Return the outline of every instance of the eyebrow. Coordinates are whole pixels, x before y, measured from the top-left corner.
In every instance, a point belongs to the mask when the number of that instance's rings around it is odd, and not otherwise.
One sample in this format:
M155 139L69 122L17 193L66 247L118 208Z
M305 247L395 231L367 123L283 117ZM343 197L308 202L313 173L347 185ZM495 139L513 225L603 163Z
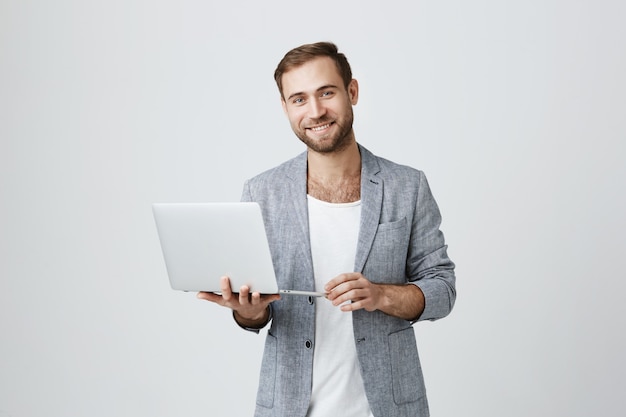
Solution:
M338 89L340 87L336 87L338 86L332 84L328 84L320 87L316 89L316 92L332 88L334 89ZM287 100L291 100L292 98L307 94L304 92L298 92L291 94L287 99Z

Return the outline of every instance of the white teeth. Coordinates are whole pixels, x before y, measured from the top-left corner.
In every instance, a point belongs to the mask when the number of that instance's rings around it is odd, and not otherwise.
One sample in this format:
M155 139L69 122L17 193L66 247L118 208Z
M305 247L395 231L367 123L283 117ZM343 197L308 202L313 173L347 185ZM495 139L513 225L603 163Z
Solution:
M311 130L315 131L319 131L327 128L331 125L329 124L327 124L325 125L311 128Z

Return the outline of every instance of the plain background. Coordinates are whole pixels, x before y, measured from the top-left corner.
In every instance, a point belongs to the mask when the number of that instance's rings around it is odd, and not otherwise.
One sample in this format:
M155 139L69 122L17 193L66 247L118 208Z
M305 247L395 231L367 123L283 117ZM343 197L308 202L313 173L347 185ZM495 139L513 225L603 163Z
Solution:
M347 54L361 87L355 118L356 139L378 155L424 170L442 211L450 255L457 264L459 302L446 320L415 325L433 416L623 416L626 373L624 331L626 172L626 3L621 0L431 1L406 2L318 1L88 1L0 0L0 417L147 416L246 416L253 412L264 335L244 333L232 323L229 312L169 288L151 211L152 202L237 201L244 180L303 151L281 110L272 72L286 51L303 43L331 39Z

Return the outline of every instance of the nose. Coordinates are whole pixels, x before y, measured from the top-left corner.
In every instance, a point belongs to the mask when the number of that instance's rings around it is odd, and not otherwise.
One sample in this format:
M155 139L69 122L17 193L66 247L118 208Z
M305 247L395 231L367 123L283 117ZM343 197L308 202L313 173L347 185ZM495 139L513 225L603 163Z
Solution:
M309 118L314 119L318 119L324 116L326 112L326 109L324 105L317 99L313 99L309 101L309 109L308 114L309 112Z

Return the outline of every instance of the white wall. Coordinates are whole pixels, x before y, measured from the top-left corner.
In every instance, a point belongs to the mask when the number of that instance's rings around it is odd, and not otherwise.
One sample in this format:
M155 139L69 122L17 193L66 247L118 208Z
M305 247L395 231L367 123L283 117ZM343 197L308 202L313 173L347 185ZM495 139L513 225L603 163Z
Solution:
M285 51L305 42L332 40L347 54L362 88L354 125L358 140L377 154L425 170L444 216L443 227L457 268L459 297L454 313L443 321L416 325L433 416L622 416L624 405L624 294L626 114L626 3L620 0L435 1L403 2L320 1L313 3L286 1L84 1L2 0L0 10L0 417L146 416L240 416L252 414L263 338L237 330L224 310L169 288L151 212L151 202L238 200L243 180L300 152L304 148L292 134L280 108L272 73Z

